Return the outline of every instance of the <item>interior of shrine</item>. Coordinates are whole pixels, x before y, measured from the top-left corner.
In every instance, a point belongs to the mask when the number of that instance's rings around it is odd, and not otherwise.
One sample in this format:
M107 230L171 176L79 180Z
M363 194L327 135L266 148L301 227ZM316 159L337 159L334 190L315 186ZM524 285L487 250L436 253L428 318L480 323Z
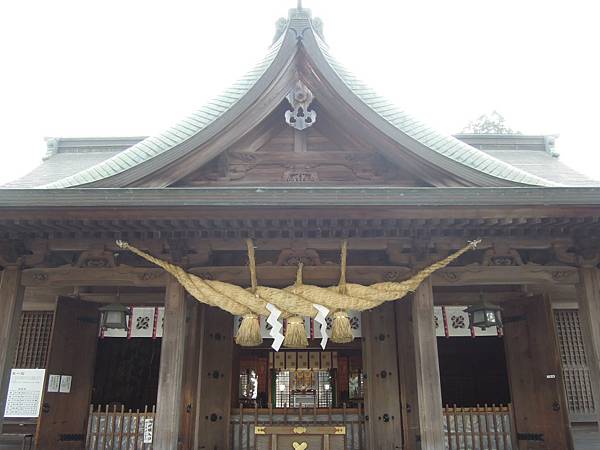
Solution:
M326 351L321 350L318 339L310 339L308 348L301 349L283 349L276 353L267 341L257 348L241 347L235 343L233 355L233 372L240 375L232 378L231 408L260 408L343 408L356 408L364 402L365 378L362 355L362 339L358 338L348 344L330 344ZM443 405L463 407L474 407L478 405L505 405L510 403L510 391L502 336L481 336L479 337L438 337L438 353ZM161 338L122 338L114 339L99 337L98 342L91 404L128 409L141 409L156 402L158 384Z

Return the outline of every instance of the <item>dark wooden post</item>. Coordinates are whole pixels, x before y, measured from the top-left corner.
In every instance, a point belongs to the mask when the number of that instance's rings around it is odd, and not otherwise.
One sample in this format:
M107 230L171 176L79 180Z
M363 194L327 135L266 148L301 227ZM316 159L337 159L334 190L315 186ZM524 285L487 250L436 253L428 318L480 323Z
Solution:
M3 419L15 350L18 338L20 319L23 301L24 289L21 285L21 269L18 267L6 267L2 272L0 283L0 434L2 431Z
M396 323L393 303L389 302L369 312L363 314L363 358L366 377L366 397L365 412L368 416L367 427L368 433L367 440L369 449L390 449L403 448L402 435L402 424L399 385L398 357L396 334Z
M420 445L420 439L421 433L419 419L419 404L417 394L417 388L415 358L415 348L413 328L413 304L414 298L411 296L396 302L395 301L396 316L399 370L400 392L402 411L402 418L404 442L404 450L418 450Z
M194 448L193 444L196 424L195 417L196 412L195 409L199 372L199 362L202 340L203 326L202 328L204 308L199 302L194 299L186 299L186 306L188 311L187 318L185 352L183 379L182 386L181 417L181 425L180 439L183 449Z
M164 327L161 349L160 372L157 399L157 408L155 425L154 448L168 450L177 450L180 426L185 341L186 335L186 309L184 288L173 277L169 277L167 282L165 300Z
M595 267L585 267L580 269L580 283L578 287L578 293L580 313L579 315L586 348L586 355L590 369L591 381L597 420L600 422L600 270Z
M412 309L414 349L416 377L416 396L418 400L418 407L421 449L426 450L437 450L443 447L444 438L443 429L443 416L437 342L434 320L434 306L431 280L427 278L416 291L414 295Z

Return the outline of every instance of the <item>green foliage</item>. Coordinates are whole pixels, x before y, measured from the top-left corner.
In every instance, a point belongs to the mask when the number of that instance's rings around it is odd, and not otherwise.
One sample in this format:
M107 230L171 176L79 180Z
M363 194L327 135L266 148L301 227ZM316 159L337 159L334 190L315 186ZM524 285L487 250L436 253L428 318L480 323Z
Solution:
M470 122L462 131L462 133L483 134L521 134L520 132L512 129L506 125L504 117L496 111L494 111L490 114L483 114L475 120Z

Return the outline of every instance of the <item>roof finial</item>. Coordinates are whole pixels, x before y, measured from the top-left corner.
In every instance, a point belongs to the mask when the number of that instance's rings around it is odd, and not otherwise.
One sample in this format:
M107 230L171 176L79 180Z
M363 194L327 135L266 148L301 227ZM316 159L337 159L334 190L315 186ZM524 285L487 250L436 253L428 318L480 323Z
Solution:
M297 3L297 8L298 10L302 10L303 8L302 4L302 0L298 0Z

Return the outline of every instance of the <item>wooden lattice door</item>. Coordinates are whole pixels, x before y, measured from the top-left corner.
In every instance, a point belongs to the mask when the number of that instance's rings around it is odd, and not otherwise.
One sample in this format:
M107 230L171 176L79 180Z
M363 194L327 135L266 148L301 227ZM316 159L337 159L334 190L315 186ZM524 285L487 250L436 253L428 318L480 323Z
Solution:
M594 400L590 370L588 363L582 330L580 323L579 311L575 309L562 309L554 311L556 329L560 350L563 377L571 422L596 420L596 408Z

